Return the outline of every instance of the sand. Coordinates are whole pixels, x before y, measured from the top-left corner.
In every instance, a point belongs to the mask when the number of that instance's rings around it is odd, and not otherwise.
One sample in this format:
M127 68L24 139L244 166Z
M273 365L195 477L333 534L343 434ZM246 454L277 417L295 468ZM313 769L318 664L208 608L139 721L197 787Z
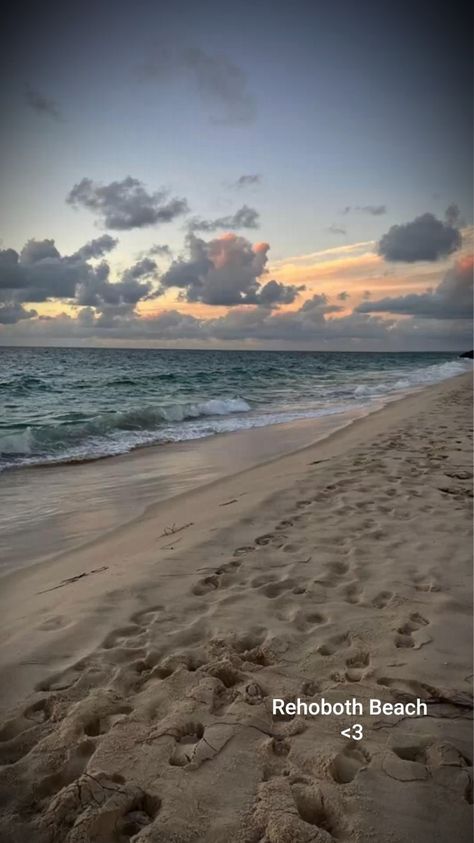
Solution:
M328 843L332 840L402 843L447 843L471 840L472 782L472 550L471 389L469 376L461 376L398 401L313 446L147 508L142 516L77 548L2 579L0 680L4 721L0 727L0 840L10 843L136 843L202 841L209 843ZM309 716L272 714L272 698L308 702L380 701L401 704L420 699L426 703L428 716L376 715ZM339 734L357 722L363 727L362 741Z

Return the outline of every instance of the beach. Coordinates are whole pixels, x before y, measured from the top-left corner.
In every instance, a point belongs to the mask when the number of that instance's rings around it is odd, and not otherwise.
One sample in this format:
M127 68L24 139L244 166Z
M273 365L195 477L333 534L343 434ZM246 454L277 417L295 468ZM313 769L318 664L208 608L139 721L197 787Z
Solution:
M432 843L471 839L472 789L472 376L466 373L405 396L307 445L309 421L265 452L266 461L252 466L244 437L271 438L278 427L222 435L229 457L207 473L158 500L133 484L135 455L119 457L117 465L129 477L116 511L102 520L84 505L64 514L65 550L51 546L43 559L34 541L40 527L8 536L14 556L28 555L35 564L12 566L1 581L0 839L13 843L151 843L155 841L223 843L328 843L332 840ZM354 699L362 704L353 714L304 716L298 703L320 702L323 698L333 706ZM75 466L27 469L64 484L67 471L73 500ZM426 704L427 714L394 713L417 700ZM291 708L274 712L273 699L283 699ZM107 459L79 468L98 473Z

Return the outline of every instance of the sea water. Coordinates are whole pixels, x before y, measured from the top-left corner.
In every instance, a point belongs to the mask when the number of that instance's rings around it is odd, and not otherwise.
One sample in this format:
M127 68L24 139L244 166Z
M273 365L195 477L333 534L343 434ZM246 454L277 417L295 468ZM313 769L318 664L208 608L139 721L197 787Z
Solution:
M305 419L364 412L386 400L466 371L473 364L452 353L382 353L131 349L12 348L0 347L0 468L81 461L124 453L147 445L194 440L222 433Z

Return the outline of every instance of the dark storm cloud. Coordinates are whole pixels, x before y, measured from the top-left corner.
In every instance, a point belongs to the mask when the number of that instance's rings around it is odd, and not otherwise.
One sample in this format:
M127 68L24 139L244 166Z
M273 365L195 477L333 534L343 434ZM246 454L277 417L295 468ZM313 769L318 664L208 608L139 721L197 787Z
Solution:
M432 213L425 213L408 223L392 226L387 233L383 236L378 244L378 253L388 261L400 262L435 261L450 254L460 248L462 240L460 232L452 224L438 220Z
M104 259L94 266L88 260L100 258L116 246L117 241L108 234L87 243L71 255L61 256L52 239L27 241L20 254L12 249L0 251L0 300L22 319L29 318L22 314L21 302L38 302L57 299L66 300L73 304L99 307L103 304L119 305L123 303L133 305L152 294L153 282L157 277L157 265L151 258L144 258L125 270L117 282L109 281L110 267Z
M346 215L352 212L368 214L374 216L378 216L386 214L387 210L386 205L380 205L351 206L347 206L339 213Z
M229 124L249 123L255 119L256 107L254 98L248 89L247 78L242 68L232 62L223 54L210 54L197 47L191 46L173 49L162 44L153 59L144 63L140 69L140 78L145 79L166 79L177 74L190 76L202 98L218 108L218 113L211 116L212 121L216 123Z
M167 192L163 190L151 193L147 191L141 182L137 179L128 176L121 181L115 181L105 185L97 183L88 178L84 178L72 188L66 199L67 203L75 207L83 207L94 212L102 221L105 228L116 230L127 230L146 227L168 222L188 212L187 200L180 198L169 198Z
M441 282L434 290L419 294L410 294L396 298L387 298L363 303L358 306L357 311L362 313L375 312L385 312L415 316L419 318L432 318L442 320L471 319L473 314L473 269L472 260L466 259L456 263L446 274Z
M267 305L274 307L293 301L302 287L269 282L262 286L261 277L266 273L267 253L270 246L266 243L260 243L253 246L246 238L232 234L227 234L207 242L191 234L187 237L188 257L174 261L161 279L162 288L176 287L182 290L182 297L191 302L198 301L211 305L219 305L232 306L246 304L256 304L264 298Z
M37 113L51 118L59 122L63 121L63 117L59 107L55 101L46 96L36 89L28 87L25 92L25 99L28 106Z
M38 315L35 310L26 310L19 302L8 302L4 304L0 304L0 324L7 325L12 325L17 323L22 320L30 319Z
M205 220L198 218L190 220L188 228L192 231L196 231L213 232L219 229L233 230L244 229L254 229L259 227L259 213L254 209L244 204L240 209L237 210L234 214L218 218L214 220Z

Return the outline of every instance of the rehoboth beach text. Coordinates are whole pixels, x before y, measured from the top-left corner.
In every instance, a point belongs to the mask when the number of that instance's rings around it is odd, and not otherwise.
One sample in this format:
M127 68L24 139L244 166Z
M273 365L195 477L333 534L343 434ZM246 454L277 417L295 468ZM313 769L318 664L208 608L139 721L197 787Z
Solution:
M391 703L375 698L362 702L353 697L343 702L337 702L331 703L323 697L319 701L307 702L299 699L287 702L283 699L277 698L272 699L272 715L332 716L338 716L347 715L360 716L365 714L373 716L382 715L388 716L393 715L398 715L418 717L428 715L427 704L418 699L413 702L400 703Z

